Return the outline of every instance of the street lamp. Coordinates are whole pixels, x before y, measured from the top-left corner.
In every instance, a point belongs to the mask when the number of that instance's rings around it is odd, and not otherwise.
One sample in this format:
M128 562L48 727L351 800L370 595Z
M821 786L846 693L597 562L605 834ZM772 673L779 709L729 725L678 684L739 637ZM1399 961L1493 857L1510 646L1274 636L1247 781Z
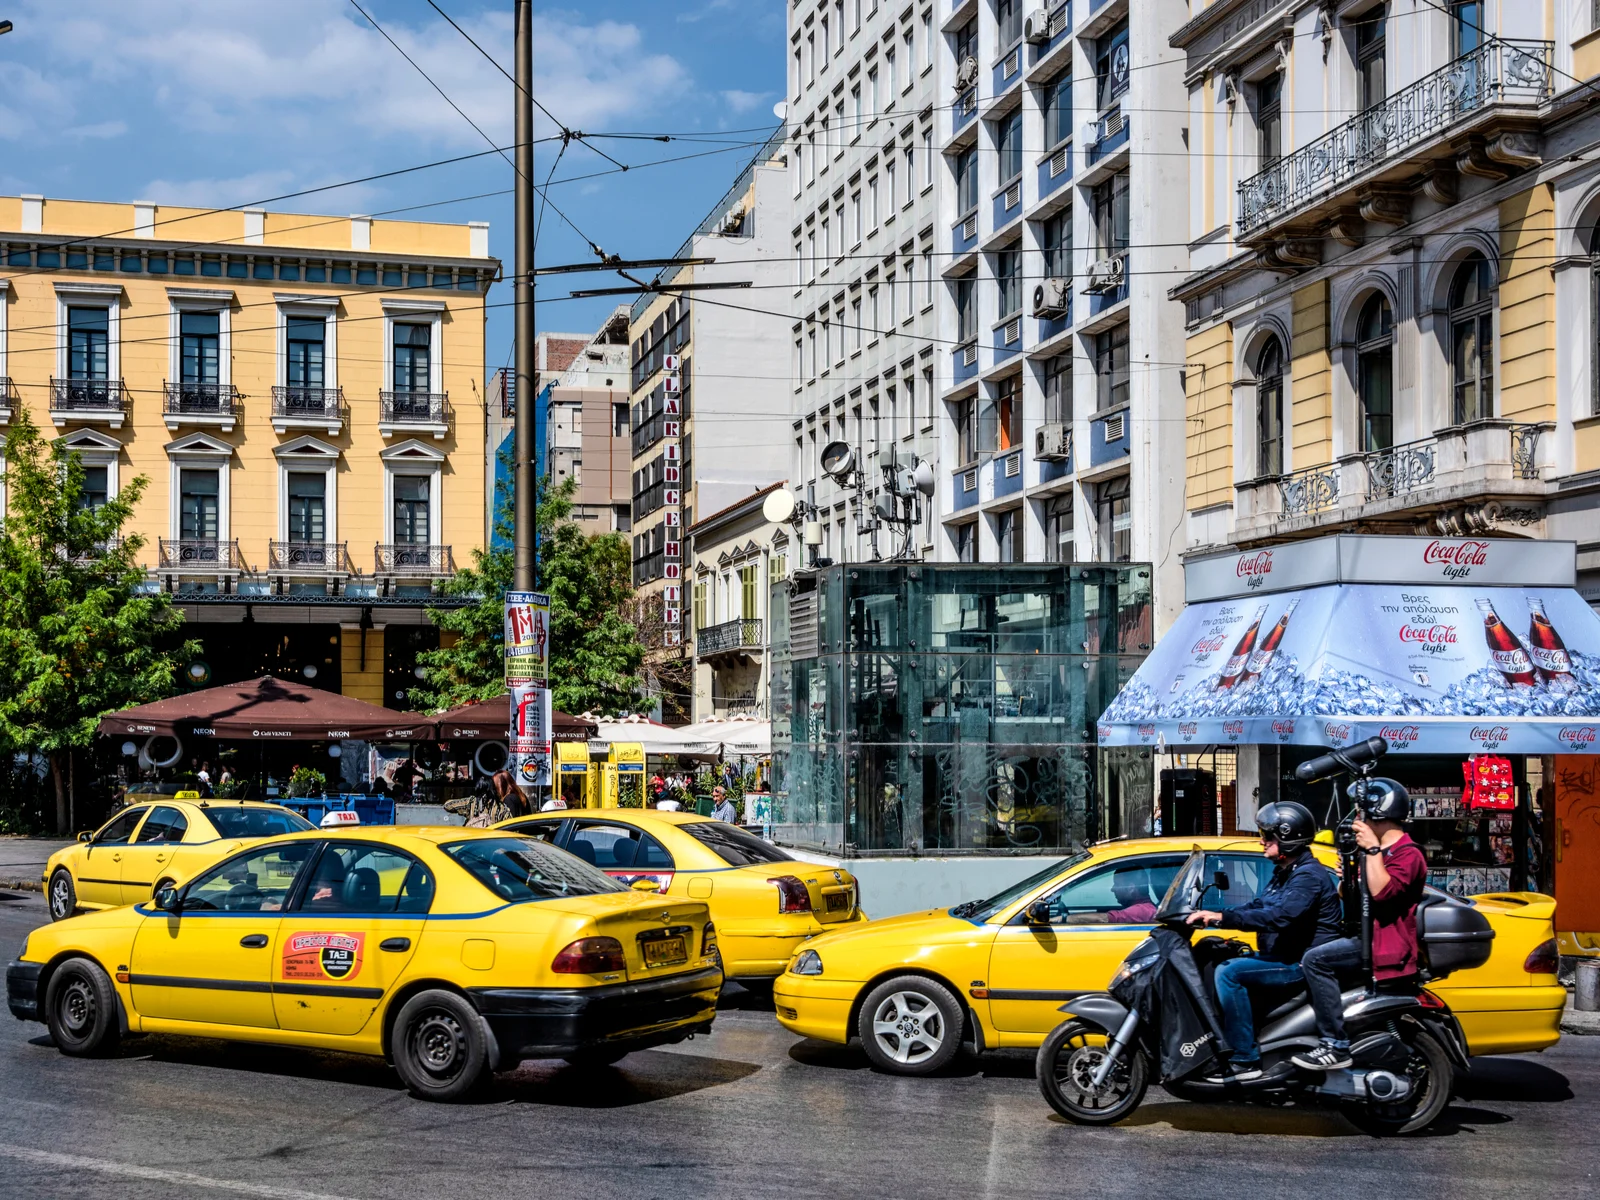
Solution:
M13 23L8 20L0 20L0 35L11 32L13 28Z

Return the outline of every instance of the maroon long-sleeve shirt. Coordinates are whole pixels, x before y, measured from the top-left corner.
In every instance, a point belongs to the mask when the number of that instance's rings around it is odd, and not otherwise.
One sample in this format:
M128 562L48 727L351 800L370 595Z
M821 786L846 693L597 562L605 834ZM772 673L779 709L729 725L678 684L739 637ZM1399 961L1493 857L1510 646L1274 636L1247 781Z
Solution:
M1423 894L1427 870L1426 860L1421 850L1407 833L1383 850L1384 864L1390 880L1385 887L1372 895L1374 976L1379 979L1397 978L1417 973L1420 968L1416 915L1417 906Z

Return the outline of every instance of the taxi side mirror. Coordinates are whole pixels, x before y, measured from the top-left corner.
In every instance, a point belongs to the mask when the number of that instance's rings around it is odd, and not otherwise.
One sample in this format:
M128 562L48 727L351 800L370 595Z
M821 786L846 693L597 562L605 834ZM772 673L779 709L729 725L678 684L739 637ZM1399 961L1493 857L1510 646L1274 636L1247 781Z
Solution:
M636 879L629 885L634 890L653 893L659 891L659 884L657 880L648 877Z
M1051 924L1051 908L1049 900L1039 899L1030 904L1025 911L1025 916L1028 924L1034 926L1047 926Z
M1217 890L1223 892L1229 891L1230 883L1227 873L1220 869L1214 872L1213 887Z
M82 831L77 836L77 842L85 844L90 844L93 840L93 835L92 831Z
M160 888L155 891L152 901L154 907L158 910L171 913L181 912L181 899L177 888L169 885Z

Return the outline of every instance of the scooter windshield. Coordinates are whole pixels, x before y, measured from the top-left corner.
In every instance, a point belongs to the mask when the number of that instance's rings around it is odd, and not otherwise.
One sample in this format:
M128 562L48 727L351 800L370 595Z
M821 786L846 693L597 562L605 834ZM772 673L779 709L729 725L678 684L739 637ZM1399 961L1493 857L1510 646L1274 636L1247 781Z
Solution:
M1205 853L1199 849L1195 849L1174 876L1155 914L1156 922L1186 916L1195 909L1195 899L1202 894Z

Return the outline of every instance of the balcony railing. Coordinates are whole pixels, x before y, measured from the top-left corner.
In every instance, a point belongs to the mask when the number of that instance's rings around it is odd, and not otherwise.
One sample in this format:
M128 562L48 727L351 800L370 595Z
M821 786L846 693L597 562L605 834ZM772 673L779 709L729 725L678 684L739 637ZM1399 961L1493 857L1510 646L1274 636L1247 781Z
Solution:
M1364 457L1368 480L1366 496L1369 501L1399 497L1426 486L1433 481L1438 467L1438 447L1436 438L1426 438L1366 453Z
M380 396L380 423L399 425L443 425L448 423L450 415L447 393L438 393L403 391L381 391Z
M952 131L959 131L977 112L978 90L975 85L966 89L957 94L952 110Z
M1280 478L1279 485L1283 516L1294 517L1311 515L1333 507L1339 500L1339 469L1337 464L1324 464L1295 471Z
M158 539L158 565L163 569L202 572L246 570L237 540L221 539Z
M1298 208L1377 164L1397 158L1405 151L1474 112L1496 103L1538 104L1550 96L1553 43L1541 41L1511 41L1495 38L1342 124L1239 184L1239 230L1242 235L1270 220Z
M327 424L342 421L344 406L342 388L292 386L274 386L272 390L272 417L278 420L301 420Z
M346 542L270 541L269 546L269 571L274 573L319 575L354 574L353 565L348 554Z
M696 633L695 648L698 657L744 649L760 649L764 647L763 632L763 621L759 619L738 619L702 628Z
M423 544L378 544L375 548L375 566L377 575L427 578L453 575L455 570L451 546Z
M9 411L16 402L17 396L13 382L9 377L0 376L0 409Z
M127 411L128 397L126 385L119 380L65 379L52 378L50 382L51 390L51 410L67 412L97 412L118 413Z
M1541 478L1538 456L1538 443L1547 426L1536 424L1513 424L1510 429L1512 473L1515 478L1533 480Z
M632 519L637 521L661 508L664 503L665 482L657 482L634 496L632 503Z
M239 394L233 385L213 382L177 382L167 381L164 385L164 413L169 416L202 416L230 418L237 416Z

